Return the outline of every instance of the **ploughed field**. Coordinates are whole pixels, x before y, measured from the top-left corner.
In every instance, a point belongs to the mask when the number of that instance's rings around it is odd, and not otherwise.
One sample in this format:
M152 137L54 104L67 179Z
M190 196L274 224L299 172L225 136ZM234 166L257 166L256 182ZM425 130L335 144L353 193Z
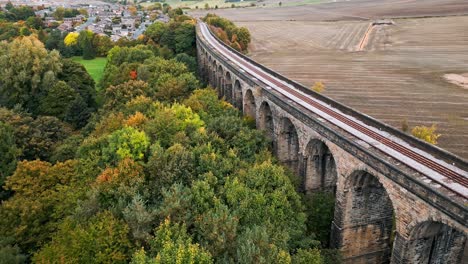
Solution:
M382 6L359 11L357 7L351 8L349 2L345 3L346 7L335 8L334 16L339 17L342 10L347 10L347 15L360 16L373 16L373 20L355 19L347 20L343 14L340 21L319 21L319 15L303 21L273 20L266 21L261 19L263 13L259 11L257 17L250 13L253 19L247 19L245 14L240 16L226 15L238 25L248 27L253 37L249 55L257 61L307 86L312 86L315 81L323 81L326 87L324 94L373 117L399 128L405 118L411 128L417 125L437 125L440 135L438 146L448 150L468 160L468 89L448 82L443 78L444 74L451 73L459 74L468 73L468 16L422 17L433 14L442 15L436 7L440 7L436 2L445 3L452 2L453 10L443 9L450 14L468 12L468 1L418 1L423 3L434 2L433 9L425 5L419 11L408 8L405 12L419 18L401 18L397 11L393 15L389 10L393 8L399 10L407 4L415 4L415 1L382 0L388 8L386 17L399 17L392 19L396 25L386 25L372 26L372 21L385 12ZM333 10L325 5L304 6L303 8L309 8ZM281 7L276 9L268 12L282 12ZM391 2L399 2L400 5L386 5ZM294 13L289 13L289 17L296 17ZM323 16L328 18L331 11ZM368 3L377 1L357 1ZM302 12L298 6L298 15Z

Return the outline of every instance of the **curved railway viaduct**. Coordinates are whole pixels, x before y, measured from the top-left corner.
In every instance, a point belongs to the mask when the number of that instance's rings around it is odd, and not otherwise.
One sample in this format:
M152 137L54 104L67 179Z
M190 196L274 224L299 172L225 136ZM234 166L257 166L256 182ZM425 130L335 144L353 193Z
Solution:
M468 165L465 160L405 134L296 83L236 52L215 38L203 22L197 24L197 49L199 70L205 81L217 89L219 95L249 116L255 119L257 127L265 132L272 142L274 152L280 161L302 178L302 192L321 190L333 191L336 197L334 219L331 225L331 246L340 248L346 263L466 263L468 252L467 246L468 228Z

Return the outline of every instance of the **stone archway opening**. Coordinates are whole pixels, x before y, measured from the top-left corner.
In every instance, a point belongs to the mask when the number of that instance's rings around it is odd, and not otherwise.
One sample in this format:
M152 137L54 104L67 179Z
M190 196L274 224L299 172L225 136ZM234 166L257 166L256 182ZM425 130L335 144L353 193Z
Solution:
M260 107L259 112L259 118L258 125L260 130L264 131L267 137L273 142L274 138L274 128L273 117L271 109L268 103L267 102L263 102Z
M330 244L330 234L334 217L336 196L336 192L337 172L334 158L327 145L322 141L318 139L311 139L306 147L303 159L303 167L301 171L302 181L302 190L306 192L304 196L306 209L310 213L308 214L307 227L310 232L315 234L316 239L320 241L322 245L328 247Z
M232 79L231 75L229 71L226 71L225 77L224 80L224 92L225 100L228 102L233 102L233 94Z
M217 70L216 83L216 87L218 91L220 98L224 97L224 74L223 69L221 65L219 65Z
M242 100L243 102L242 89L239 80L236 80L234 85L233 94L233 103L235 107L241 110L242 110Z
M332 244L340 248L343 255L344 260L354 263L390 263L391 250L394 210L389 196L385 188L379 181L377 177L365 171L356 171L350 175L345 184L345 188L338 198L335 207L334 221L332 233Z
M282 118L280 122L279 133L277 141L277 156L280 162L287 166L289 168L297 175L299 174L299 140L298 135L296 129L294 125L289 118Z
M243 105L243 109L244 115L245 115L255 120L256 120L256 105L252 90L248 89L246 92ZM272 122L271 125L273 125ZM270 113L271 115L271 110Z
M418 225L411 230L409 241L403 242L405 245L404 258L399 262L404 263L463 263L462 261L464 254L468 254L466 251L467 243L467 237L461 232L443 223L432 221L426 221ZM396 244L402 242L397 239ZM398 259L395 256L394 259Z
M211 64L211 70L210 83L212 87L216 88L216 82L217 68L216 61L213 60Z
M304 189L306 192L315 191L325 191L335 194L336 190L337 172L334 158L327 145L322 141L318 139L312 139L308 144L305 151L304 162Z

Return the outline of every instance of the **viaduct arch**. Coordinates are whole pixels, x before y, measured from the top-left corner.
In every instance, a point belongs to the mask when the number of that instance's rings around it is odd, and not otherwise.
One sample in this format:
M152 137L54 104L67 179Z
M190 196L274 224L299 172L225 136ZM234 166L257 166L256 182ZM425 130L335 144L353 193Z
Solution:
M428 180L424 174L381 153L373 145L363 142L324 120L320 116L278 93L241 68L220 52L218 45L229 48L221 43L214 45L197 25L197 52L200 73L207 73L207 82L217 90L220 96L254 120L258 128L272 141L272 147L279 160L302 179L302 192L313 192L318 190L331 192L336 196L334 217L331 226L331 245L340 249L344 257L345 263L462 263L468 258L468 199ZM468 171L468 163L464 160L414 139L332 100L315 93L296 83L236 52L230 51L250 63L302 92L327 103L390 134L395 134L411 144L449 163L456 163L462 171Z

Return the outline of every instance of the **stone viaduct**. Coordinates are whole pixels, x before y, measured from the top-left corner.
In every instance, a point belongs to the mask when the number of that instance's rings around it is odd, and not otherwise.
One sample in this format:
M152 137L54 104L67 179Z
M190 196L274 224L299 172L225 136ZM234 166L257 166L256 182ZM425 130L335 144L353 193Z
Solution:
M216 89L220 96L247 115L255 119L257 128L263 130L272 142L274 152L280 161L302 178L302 192L313 192L318 189L334 192L336 197L334 219L331 225L331 246L341 250L346 263L462 263L467 260L468 214L467 199L456 195L441 186L431 182L421 173L376 150L372 146L324 120L314 113L271 89L231 61L209 43L197 25L197 47L199 71L204 80ZM296 88L337 108L343 112L356 117L368 124L395 135L440 159L456 164L466 172L468 167L467 162L451 154L416 139L338 103L278 74L240 54L236 53L255 66L282 80L291 84Z

